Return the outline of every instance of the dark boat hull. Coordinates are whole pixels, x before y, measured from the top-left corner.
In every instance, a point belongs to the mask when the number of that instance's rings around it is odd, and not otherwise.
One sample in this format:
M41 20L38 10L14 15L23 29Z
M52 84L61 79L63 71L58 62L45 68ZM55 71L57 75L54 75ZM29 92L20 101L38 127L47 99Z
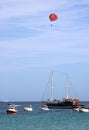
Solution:
M49 107L47 108L54 109L68 109L79 108L80 107L80 103L78 102L74 102L76 103L69 101L65 101L61 102L45 102L45 104Z
M8 111L7 109L7 114L17 114L17 110L16 112L14 111Z
M17 114L18 112L19 111L14 108L8 108L6 112L8 113L6 114Z
M48 108L53 109L72 109L74 107L70 106L60 106L62 105L58 106L60 105L55 106L53 105L48 105Z

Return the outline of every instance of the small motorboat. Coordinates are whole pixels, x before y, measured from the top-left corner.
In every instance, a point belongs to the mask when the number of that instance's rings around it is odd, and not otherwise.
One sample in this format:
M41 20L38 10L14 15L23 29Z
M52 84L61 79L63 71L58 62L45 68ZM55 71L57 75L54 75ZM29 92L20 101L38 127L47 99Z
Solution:
M72 109L75 111L82 112L89 112L89 108L83 107L79 107L81 108L76 108Z
M39 107L39 110L48 111L49 111L49 109L47 105L42 106L44 107Z
M24 107L24 111L33 111L32 106L33 105L29 105Z
M79 112L80 108L75 108L72 110Z
M79 112L89 112L89 109L87 108L81 108L80 107Z
M6 114L17 114L18 112L18 110L13 106L9 106L6 112L8 113Z

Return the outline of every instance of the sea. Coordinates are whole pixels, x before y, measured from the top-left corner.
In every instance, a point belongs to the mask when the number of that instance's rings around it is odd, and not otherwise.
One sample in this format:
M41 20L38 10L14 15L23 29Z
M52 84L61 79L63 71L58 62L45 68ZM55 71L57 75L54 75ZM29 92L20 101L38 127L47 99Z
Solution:
M13 114L15 115L9 114L7 114L6 111L8 107L8 103L6 102L0 102L0 130L89 130L89 113L87 113L79 112L68 109L55 109L47 111L43 111L39 110L39 108L41 105L41 103L39 102L14 102L14 104L18 105L17 110L18 108L18 114ZM22 108L27 105L32 105L33 109L33 111L31 112L27 112ZM81 104L89 105L89 102L84 102Z

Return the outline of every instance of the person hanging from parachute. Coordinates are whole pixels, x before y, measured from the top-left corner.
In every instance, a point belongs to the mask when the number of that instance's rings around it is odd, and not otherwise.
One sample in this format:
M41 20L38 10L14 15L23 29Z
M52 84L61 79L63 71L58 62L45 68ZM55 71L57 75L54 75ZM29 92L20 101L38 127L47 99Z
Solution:
M54 13L53 13L49 15L50 22L52 22L56 21L57 19L58 21L58 15ZM52 26L54 25L51 23L51 27Z

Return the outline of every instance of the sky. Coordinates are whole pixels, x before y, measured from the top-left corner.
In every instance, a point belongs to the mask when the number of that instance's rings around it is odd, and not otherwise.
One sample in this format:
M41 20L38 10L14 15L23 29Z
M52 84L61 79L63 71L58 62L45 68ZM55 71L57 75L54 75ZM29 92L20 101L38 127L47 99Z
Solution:
M30 0L4 0L0 2L0 101L4 100L15 101L41 101L45 88L49 78L50 72L54 70L55 83L54 87L55 91L55 98L61 99L65 97L66 79L66 74L70 75L69 76L69 88L74 90L78 98L83 101L89 101L89 0ZM58 16L58 20L54 21L55 22L50 22L49 17L50 13L56 13Z

